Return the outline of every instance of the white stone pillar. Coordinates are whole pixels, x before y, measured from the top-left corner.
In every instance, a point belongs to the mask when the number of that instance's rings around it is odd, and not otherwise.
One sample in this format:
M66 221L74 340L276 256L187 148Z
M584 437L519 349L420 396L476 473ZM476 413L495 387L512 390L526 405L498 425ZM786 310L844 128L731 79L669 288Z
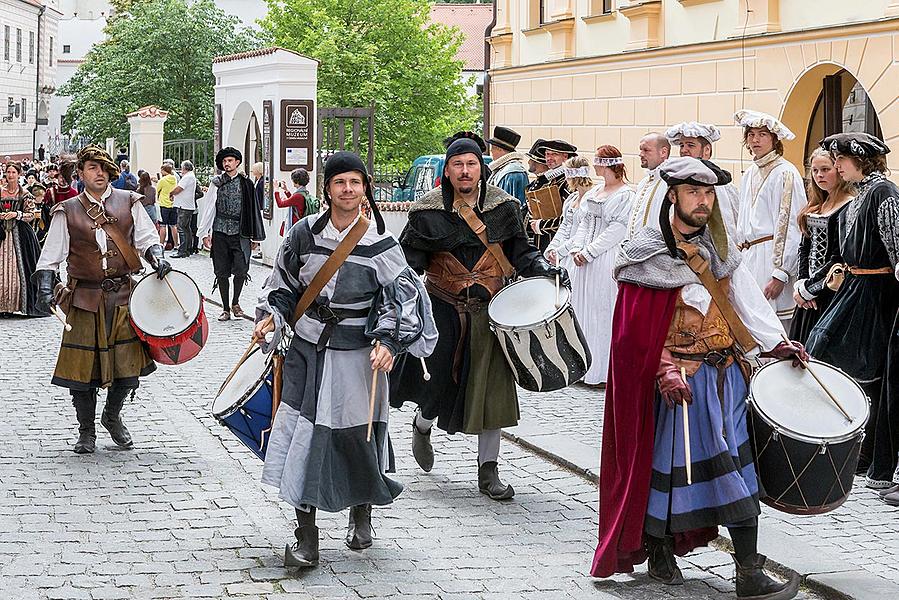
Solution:
M162 110L155 106L147 106L127 115L130 128L130 161L131 171L136 174L139 169L143 169L153 175L158 172L163 159L164 124L167 119L168 111Z

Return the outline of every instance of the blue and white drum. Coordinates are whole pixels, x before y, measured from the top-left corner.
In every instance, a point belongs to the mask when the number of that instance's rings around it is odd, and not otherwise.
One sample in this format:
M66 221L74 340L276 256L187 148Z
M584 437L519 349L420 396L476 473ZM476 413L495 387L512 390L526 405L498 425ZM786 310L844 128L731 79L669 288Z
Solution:
M226 427L259 458L264 459L273 419L273 365L272 354L265 354L257 347L238 368L231 379L226 382L215 399L212 408L212 414L220 423Z
M557 289L554 278L538 277L518 280L499 291L493 298L488 307L490 326L498 338L506 359L513 371L516 381L522 388L533 391L551 391L564 388L582 379L590 368L592 358L586 341L570 303L570 291L563 286Z

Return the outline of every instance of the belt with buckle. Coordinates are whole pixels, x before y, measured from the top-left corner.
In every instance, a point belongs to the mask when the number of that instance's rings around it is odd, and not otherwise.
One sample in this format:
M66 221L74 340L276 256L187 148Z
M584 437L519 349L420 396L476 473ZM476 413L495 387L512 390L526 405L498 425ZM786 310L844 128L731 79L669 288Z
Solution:
M77 287L89 289L100 289L106 293L117 292L125 285L131 283L131 277L127 275L114 278L106 278L98 282L94 281L90 281L78 280Z
M774 240L774 235L768 235L756 239L751 241L745 241L739 244L738 247L739 249L744 251L758 244Z
M714 367L720 367L726 365L735 355L732 348L724 348L726 349L714 350L704 353L699 353L689 354L672 351L671 353L674 358L678 358L683 360L703 362Z

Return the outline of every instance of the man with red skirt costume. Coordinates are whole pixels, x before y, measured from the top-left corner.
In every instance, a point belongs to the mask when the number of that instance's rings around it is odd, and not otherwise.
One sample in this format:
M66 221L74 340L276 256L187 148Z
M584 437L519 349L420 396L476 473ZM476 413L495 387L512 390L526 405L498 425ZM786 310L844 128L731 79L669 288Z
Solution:
M785 600L797 595L798 578L782 584L764 573L765 557L757 552L759 488L746 425L747 358L759 355L776 358L807 357L801 345L784 342L782 324L741 260L740 252L728 235L716 198L716 187L730 183L730 174L709 161L683 156L663 163L660 174L669 187L659 215L660 230L646 227L625 244L614 268L619 290L613 325L609 383L606 397L599 488L599 540L590 574L599 578L630 571L648 559L650 577L673 586L684 582L673 555L683 555L716 538L718 525L728 526L735 549L737 597L758 600ZM683 406L689 407L692 484L687 485L683 425ZM721 303L712 298L719 291Z

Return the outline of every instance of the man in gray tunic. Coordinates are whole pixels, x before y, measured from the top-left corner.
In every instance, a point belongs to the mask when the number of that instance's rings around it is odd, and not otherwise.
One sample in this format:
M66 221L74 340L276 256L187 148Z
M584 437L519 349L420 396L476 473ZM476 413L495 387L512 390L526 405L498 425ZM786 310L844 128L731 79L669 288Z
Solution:
M374 217L360 241L294 326L285 360L281 402L276 415L265 458L262 482L279 488L281 498L296 508L296 542L286 547L284 563L286 567L313 567L319 560L316 509L335 512L351 507L346 545L357 551L371 546L371 505L388 505L401 493L402 485L388 477L388 377L377 377L371 440L367 440L372 370L389 373L398 354L405 352L421 357L429 356L438 340L429 298L419 277L410 269L396 239L385 228L375 206L366 167L356 154L340 151L329 158L324 169L324 196L330 208L322 215L307 216L292 227L282 246L257 308L257 340L274 331L275 337L264 349L277 346L284 331L289 329L297 302L324 263L361 218L360 205L367 197Z

